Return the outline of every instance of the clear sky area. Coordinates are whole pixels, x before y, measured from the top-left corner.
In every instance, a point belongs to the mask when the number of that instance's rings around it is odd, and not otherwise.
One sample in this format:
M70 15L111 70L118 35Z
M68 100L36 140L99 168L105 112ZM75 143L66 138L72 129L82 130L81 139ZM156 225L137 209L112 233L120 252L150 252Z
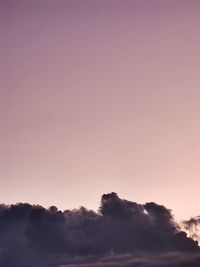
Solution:
M25 1L1 1L1 78L0 101L0 203L28 202L47 206L56 205L59 209L76 208L82 205L97 211L102 193L115 192L121 197L140 203L152 201L162 204L171 209L178 220L200 214L200 103L200 24L199 15L200 1L191 0L173 1L147 1L143 0L129 1L89 1Z

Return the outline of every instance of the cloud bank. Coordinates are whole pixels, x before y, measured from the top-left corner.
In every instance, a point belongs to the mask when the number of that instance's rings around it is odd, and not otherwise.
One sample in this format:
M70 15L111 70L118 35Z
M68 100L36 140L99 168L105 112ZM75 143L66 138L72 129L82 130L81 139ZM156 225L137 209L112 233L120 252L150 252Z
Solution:
M21 203L14 205L0 205L0 267L73 267L77 266L86 267L119 267L136 267L195 267L200 266L200 250L197 242L187 236L185 232L181 231L171 214L171 211L164 207L153 202L150 202L143 205L133 202L121 199L116 193L111 193L102 195L101 204L98 212L91 211L83 207L75 210L66 210L63 212L59 211L54 205L47 210L41 206Z

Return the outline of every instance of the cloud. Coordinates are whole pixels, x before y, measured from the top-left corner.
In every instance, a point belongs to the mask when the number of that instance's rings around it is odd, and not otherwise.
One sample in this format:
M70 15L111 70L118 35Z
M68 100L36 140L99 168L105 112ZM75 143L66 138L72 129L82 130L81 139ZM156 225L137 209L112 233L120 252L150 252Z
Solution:
M151 255L145 254L136 255L138 254L130 254L114 256L103 257L87 263L85 261L87 261L85 258L84 261L83 261L79 260L78 262L78 260L74 263L73 264L61 265L58 267L74 267L78 266L83 267L199 267L200 261L200 259L199 254L190 254L178 252L174 253L156 254ZM56 267L58 266L53 266Z
M195 216L197 217L192 217L188 220L183 221L182 224L185 229L193 239L199 241L200 243L200 216Z
M54 205L47 210L41 206L20 203L15 205L0 205L0 267L34 267L79 266L86 267L90 266L99 267L122 266L126 267L130 266L153 267L171 267L200 266L200 255L198 243L191 238L188 238L185 232L181 231L171 215L171 211L163 206L150 202L143 205L122 199L115 193L111 193L102 195L101 204L98 212L91 211L83 207L73 210L59 211Z

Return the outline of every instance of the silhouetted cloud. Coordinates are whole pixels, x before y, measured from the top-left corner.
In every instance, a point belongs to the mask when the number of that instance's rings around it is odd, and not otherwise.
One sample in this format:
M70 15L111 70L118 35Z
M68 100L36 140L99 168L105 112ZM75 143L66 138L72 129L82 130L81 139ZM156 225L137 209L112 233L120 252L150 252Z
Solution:
M103 267L120 266L128 267L132 266L151 267L180 267L193 267L200 266L200 255L198 243L191 238L188 238L185 232L181 231L171 215L171 211L164 207L152 202L143 205L139 204L119 198L116 193L102 195L101 204L98 212L91 211L83 207L75 210L67 210L63 212L59 211L54 205L47 210L41 206L20 203L15 205L0 205L0 267L51 267L62 266Z
M192 238L196 240L200 241L200 216L195 216L197 217L192 217L188 220L186 220L182 222L183 226Z

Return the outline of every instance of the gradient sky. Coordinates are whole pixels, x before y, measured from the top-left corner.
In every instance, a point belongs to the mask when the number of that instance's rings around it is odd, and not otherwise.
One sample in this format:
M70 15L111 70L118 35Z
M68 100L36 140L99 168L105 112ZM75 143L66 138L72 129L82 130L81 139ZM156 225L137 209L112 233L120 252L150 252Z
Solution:
M120 197L143 203L147 201L154 201L171 208L178 219L200 214L200 138L200 20L200 0L147 0L117 1L112 0L58 1L22 1L1 0L1 37L0 146L0 202L10 203L21 202L39 203L45 206L56 205L61 209L78 207L82 205L97 210L102 193L116 191Z

